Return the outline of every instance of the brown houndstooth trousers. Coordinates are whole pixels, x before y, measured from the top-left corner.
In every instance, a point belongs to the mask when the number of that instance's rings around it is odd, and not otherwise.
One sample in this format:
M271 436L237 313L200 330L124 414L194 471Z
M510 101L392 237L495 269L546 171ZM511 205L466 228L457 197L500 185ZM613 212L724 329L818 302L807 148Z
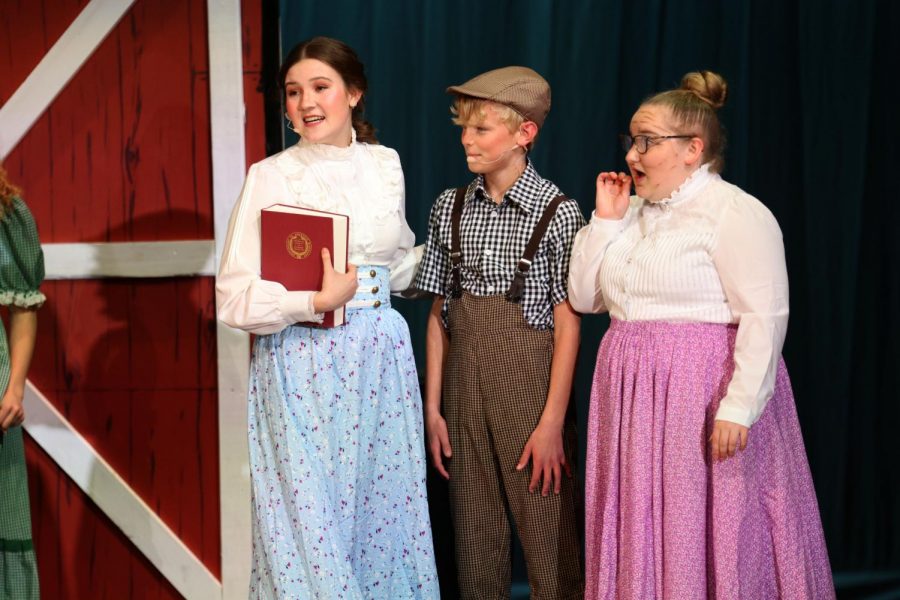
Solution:
M449 303L450 347L444 374L443 407L453 454L448 463L460 593L462 599L492 600L510 597L510 532L506 509L512 514L524 550L532 599L545 600L579 599L583 597L583 570L581 545L578 534L574 480L564 476L560 495L528 492L532 464L521 471L514 469L530 436L539 422L547 397L553 348L553 331L532 329L525 320L520 306L499 295L480 297L466 293ZM567 419L563 443L570 464L574 464L575 434L573 419Z

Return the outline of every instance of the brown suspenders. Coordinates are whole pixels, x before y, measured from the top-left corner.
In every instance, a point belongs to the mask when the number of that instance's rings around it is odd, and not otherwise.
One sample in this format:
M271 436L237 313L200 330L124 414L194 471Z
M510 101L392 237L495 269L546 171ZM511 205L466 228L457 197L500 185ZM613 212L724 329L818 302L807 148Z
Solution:
M460 226L465 194L467 189L466 187L461 187L456 189L456 193L451 215L451 246L450 250L451 270L451 274L450 297L459 298L462 292L461 281L461 265L462 259L460 237Z
M523 296L525 281L538 248L559 205L568 198L560 193L548 204L533 231L524 251L517 264L513 280L506 294L507 300L518 304ZM451 270L450 296L457 298L462 294L461 277L461 267L462 259L460 235L462 210L467 187L457 188L451 215L451 246L450 250Z

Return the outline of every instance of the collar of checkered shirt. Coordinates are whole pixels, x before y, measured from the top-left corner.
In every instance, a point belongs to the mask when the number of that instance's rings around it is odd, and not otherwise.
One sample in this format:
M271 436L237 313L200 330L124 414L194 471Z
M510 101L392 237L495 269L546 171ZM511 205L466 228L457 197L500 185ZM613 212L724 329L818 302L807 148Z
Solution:
M530 159L526 157L526 168L522 174L507 192L506 196L512 204L519 206L526 214L530 214L537 204L537 197L542 188L543 180L537 172ZM478 175L475 183L474 194L480 194L481 199L488 199L484 185L484 175ZM473 194L467 194L465 198L467 203Z

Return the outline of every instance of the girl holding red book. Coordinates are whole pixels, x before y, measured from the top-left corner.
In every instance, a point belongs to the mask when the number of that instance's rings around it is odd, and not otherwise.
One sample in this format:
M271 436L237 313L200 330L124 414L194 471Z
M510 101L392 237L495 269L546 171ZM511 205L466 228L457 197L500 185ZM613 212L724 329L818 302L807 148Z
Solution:
M362 118L367 83L363 66L351 48L336 40L318 37L297 45L287 56L279 73L290 127L302 137L299 143L252 166L231 220L217 283L218 315L227 324L256 334L251 366L249 398L249 435L253 504L253 557L250 595L254 598L316 598L422 600L439 597L427 503L421 398L407 323L390 305L390 291L409 287L417 260L413 235L404 218L404 179L397 152L376 143L373 127ZM347 273L334 272L327 251L322 254L325 272L322 290L315 292L287 291L281 284L260 278L260 210L276 202L349 215L349 263ZM338 328L319 328L299 324L320 321L323 313L347 305L347 322Z

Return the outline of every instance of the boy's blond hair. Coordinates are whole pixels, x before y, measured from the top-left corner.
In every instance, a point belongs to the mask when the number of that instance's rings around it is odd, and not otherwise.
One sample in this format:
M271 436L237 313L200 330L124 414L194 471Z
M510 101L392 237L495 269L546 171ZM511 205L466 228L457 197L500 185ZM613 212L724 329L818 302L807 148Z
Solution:
M487 100L466 96L456 96L451 111L454 124L461 126L480 123L487 117L485 109L489 104L493 107L501 122L505 124L510 133L515 133L521 124L525 121L524 117L508 106Z
M510 133L515 133L526 120L524 116L508 106L496 102L469 96L457 95L450 110L453 115L452 120L455 125L462 126L480 123L487 117L485 109L488 105L493 107L499 119L507 128ZM527 147L529 151L533 148L537 135Z

